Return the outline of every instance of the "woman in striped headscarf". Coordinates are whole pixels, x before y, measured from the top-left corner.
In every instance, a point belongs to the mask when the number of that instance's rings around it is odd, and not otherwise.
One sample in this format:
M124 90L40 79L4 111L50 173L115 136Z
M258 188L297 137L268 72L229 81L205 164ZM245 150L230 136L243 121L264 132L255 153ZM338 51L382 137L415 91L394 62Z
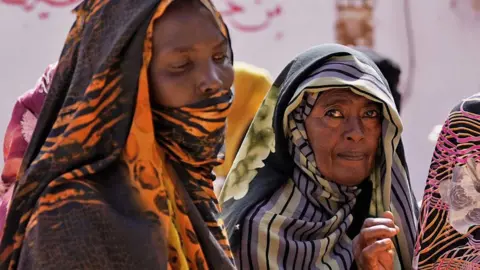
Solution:
M409 181L401 139L402 124L386 81L374 63L364 55L352 49L339 45L323 45L308 50L289 63L276 80L259 110L249 130L220 196L224 217L232 246L235 252L238 267L242 269L356 269L410 269L411 265L418 209Z
M221 222L212 183L213 179L212 169L221 163L225 121L231 105L232 95L230 88L233 82L232 54L227 29L209 0L154 0L132 1L86 0L76 8L77 19L68 36L35 130L18 173L18 178L0 247L0 269L234 269L233 257Z
M480 269L480 130L480 92L458 103L450 113L439 135L433 155L424 193L420 214L418 238L415 247L414 269Z

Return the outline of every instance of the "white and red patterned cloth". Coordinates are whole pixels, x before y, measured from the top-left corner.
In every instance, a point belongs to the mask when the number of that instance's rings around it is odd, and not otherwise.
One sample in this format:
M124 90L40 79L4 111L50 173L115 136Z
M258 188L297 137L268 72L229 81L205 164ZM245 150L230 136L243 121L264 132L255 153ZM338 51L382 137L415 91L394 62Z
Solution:
M25 152L30 141L37 122L37 118L41 110L58 63L55 63L48 66L46 70L33 89L28 91L18 98L13 110L12 115L5 134L3 151L4 155L4 167L1 175L0 192L0 240L3 233L3 229L8 208L13 192L14 186L21 163Z

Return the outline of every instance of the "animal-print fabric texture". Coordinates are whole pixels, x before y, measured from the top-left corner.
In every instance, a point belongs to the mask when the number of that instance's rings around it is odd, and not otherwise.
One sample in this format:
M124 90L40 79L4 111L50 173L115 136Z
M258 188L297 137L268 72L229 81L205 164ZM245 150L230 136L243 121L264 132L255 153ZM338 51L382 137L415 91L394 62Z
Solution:
M214 259L210 254L205 254L172 180L172 176L166 168L167 159L182 164L190 178L181 179L211 232L229 258L233 257L221 222L218 218L218 205L213 191L211 167L221 163L221 156L210 154L208 160L191 162L179 148L167 147L170 137L158 142L155 137L155 128L162 125L161 113L153 113L149 95L147 69L151 58L153 22L162 15L173 0L157 1L120 1L86 0L76 8L77 18L68 36L50 89L19 173L19 181L15 192L0 248L0 269L7 269L188 269L209 269ZM211 124L208 116L203 124L204 129L219 137L208 139L213 145L201 145L207 153L219 150L217 143L223 140L224 121L217 121L227 116L231 100L231 92L226 90L211 99L218 104L209 104L219 110ZM214 15L224 35L229 36L222 20L209 1L200 0ZM204 111L193 111L187 107L181 110L198 118ZM203 138L200 131L191 133L199 139ZM198 162L205 164L201 169Z

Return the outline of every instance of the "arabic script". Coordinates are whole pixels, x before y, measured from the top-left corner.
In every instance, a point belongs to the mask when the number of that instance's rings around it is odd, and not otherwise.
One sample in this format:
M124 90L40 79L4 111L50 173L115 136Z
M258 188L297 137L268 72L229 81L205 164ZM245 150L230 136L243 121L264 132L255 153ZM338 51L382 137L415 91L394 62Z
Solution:
M241 1L231 0L214 0L215 3L219 8L220 13L224 16L228 24L232 27L240 31L247 32L258 32L267 29L272 23L276 19L283 14L283 8L280 2L282 0L271 0L267 1L261 0L245 0ZM83 0L0 0L0 4L2 3L8 5L20 7L27 12L31 12L38 9L39 6L46 6L56 8L61 8L70 7L81 2ZM40 19L47 19L49 15L49 11L40 11L38 15ZM283 32L276 32L276 38L278 39L283 36Z
M257 32L265 30L271 26L272 22L283 14L283 7L279 1L247 0L242 1L228 0L224 0L222 1L218 0L216 4L221 14L223 15L229 26L243 32ZM282 32L276 32L276 38L279 39L283 36Z
M21 7L24 11L29 12L34 11L37 6L41 3L50 7L59 8L69 7L82 1L83 0L0 0L0 3L3 3L9 5ZM40 19L47 19L49 15L49 12L45 11L40 11L38 15Z

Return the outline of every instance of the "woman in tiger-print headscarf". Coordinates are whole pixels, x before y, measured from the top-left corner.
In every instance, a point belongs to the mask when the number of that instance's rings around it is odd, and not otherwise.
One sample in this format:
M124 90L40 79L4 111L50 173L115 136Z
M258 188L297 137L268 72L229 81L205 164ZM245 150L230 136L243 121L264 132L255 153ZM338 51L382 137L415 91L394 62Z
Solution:
M85 0L76 10L77 18L67 38L54 78L18 175L18 179L0 248L0 269L233 269L232 256L218 213L217 201L213 191L213 167L221 163L225 121L232 99L230 88L233 81L232 56L227 29L209 0L163 0L125 1Z

